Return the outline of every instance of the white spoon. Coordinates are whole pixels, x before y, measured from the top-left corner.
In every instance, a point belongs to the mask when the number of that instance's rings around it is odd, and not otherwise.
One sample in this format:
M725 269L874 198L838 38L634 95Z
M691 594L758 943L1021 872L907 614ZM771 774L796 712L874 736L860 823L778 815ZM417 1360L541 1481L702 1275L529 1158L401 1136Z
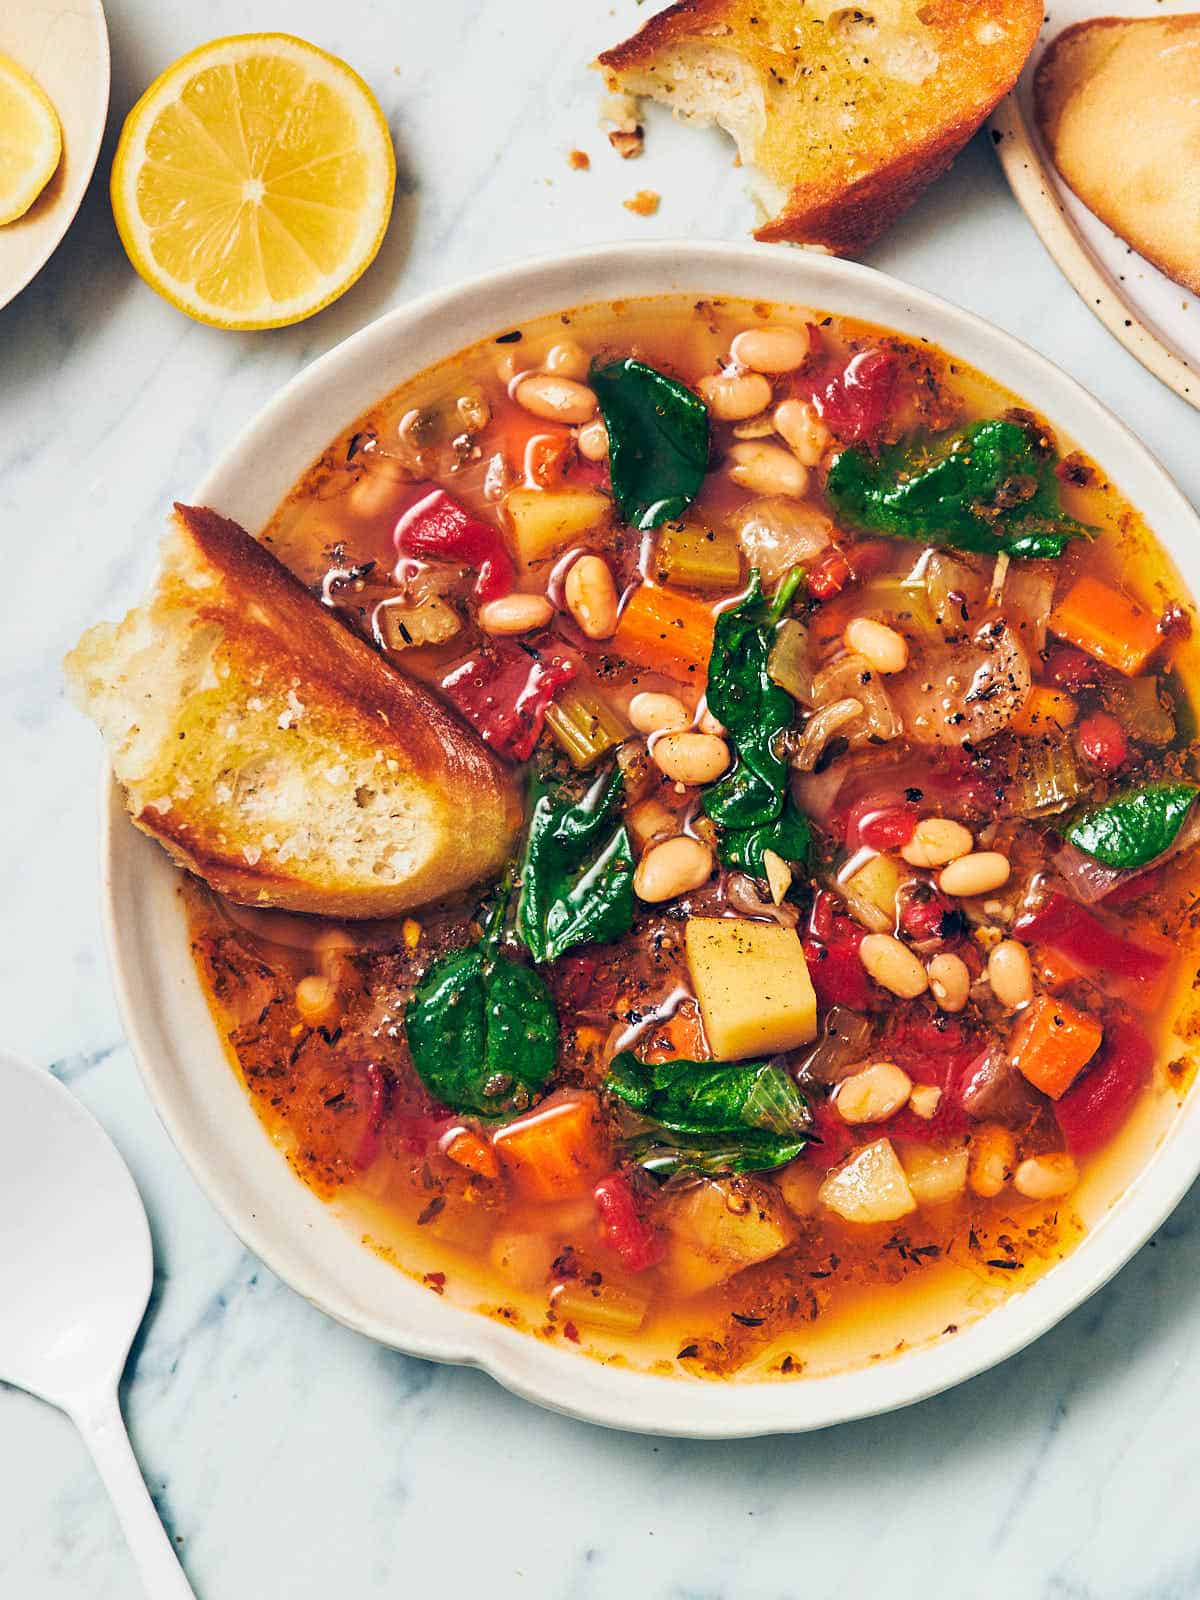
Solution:
M104 1130L54 1077L0 1052L0 1372L0 1377L63 1409L79 1427L111 1497L148 1594L155 1600L194 1600L141 1477L118 1407L118 1382L149 1297L153 1273L151 1242L144 1209L130 1174Z

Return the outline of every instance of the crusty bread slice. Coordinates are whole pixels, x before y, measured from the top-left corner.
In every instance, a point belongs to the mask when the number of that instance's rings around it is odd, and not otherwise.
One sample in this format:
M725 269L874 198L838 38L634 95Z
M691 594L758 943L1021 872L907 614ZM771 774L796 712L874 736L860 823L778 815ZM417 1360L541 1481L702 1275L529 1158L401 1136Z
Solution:
M648 21L636 35L598 58L611 89L667 102L682 116L720 125L733 137L767 219L755 231L756 238L819 245L836 254L857 253L887 227L950 162L1017 78L1043 20L1040 0L888 0L860 9L831 0L682 0Z
M387 916L474 883L501 866L520 824L521 807L515 781L499 761L425 689L397 673L325 608L258 540L211 510L177 506L155 591L120 623L92 627L64 663L72 696L100 727L133 820L183 865L238 902L351 918Z
M1035 113L1044 142L1064 180L1102 221L1173 279L1200 294L1200 14L1133 19L1097 18L1066 28L1049 46L1035 74Z

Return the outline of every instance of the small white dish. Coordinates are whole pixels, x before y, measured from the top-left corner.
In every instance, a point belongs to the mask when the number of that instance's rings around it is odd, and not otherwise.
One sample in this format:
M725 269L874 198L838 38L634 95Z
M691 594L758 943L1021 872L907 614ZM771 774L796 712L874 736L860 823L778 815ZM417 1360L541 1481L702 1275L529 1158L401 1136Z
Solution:
M26 215L0 228L0 308L18 294L38 272L58 246L80 206L97 161L106 122L110 84L109 38L101 0L17 0L0 6L0 51L18 62L36 79L54 105L62 127L63 151L57 171Z
M994 1365L1040 1335L1102 1285L1162 1223L1200 1171L1200 1096L1191 1095L1137 1175L1111 1173L1097 1185L1089 1206L1090 1231L1070 1256L1044 1277L952 1336L838 1375L791 1380L710 1382L637 1373L558 1348L437 1296L375 1254L299 1180L266 1135L226 1056L193 968L175 871L160 848L132 826L111 783L104 793L102 819L107 932L123 1018L149 1094L182 1155L214 1204L250 1249L309 1300L350 1327L411 1354L481 1366L516 1393L566 1413L621 1428L698 1437L731 1437L806 1430L894 1408L940 1391ZM798 304L859 316L929 340L1012 388L1096 459L1160 534L1192 592L1200 595L1200 519L1149 452L1115 416L1034 350L963 310L866 267L777 246L683 243L604 247L508 269L408 304L367 327L299 374L263 411L191 496L257 530L327 441L391 387L469 344L544 313L595 302L677 292Z
M1088 307L1135 358L1193 406L1200 408L1200 298L1159 271L1095 216L1060 177L1038 133L1033 103L1034 75L1047 46L1069 25L1114 13L1088 0L1051 0L1040 37L1013 92L1000 103L989 122L1000 160L1012 191L1050 254ZM1123 0L1117 11L1123 18L1160 17L1196 11L1194 0Z

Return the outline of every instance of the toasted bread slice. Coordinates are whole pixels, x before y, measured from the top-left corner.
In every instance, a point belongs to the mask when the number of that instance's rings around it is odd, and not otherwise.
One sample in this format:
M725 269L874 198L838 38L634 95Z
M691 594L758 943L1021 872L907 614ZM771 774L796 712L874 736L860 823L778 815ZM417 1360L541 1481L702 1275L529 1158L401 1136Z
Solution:
M611 89L664 101L683 116L723 127L734 139L766 218L754 236L821 246L838 255L859 252L890 224L950 162L1017 77L1036 39L1043 13L1039 0L889 0L866 11L829 0L682 0L648 21L636 35L598 58Z
M1068 27L1049 45L1035 76L1035 112L1042 137L1062 177L1091 210L1130 245L1175 280L1200 294L1200 14L1135 19L1099 18Z
M522 805L512 775L429 692L397 673L305 589L256 539L211 510L177 506L155 592L119 624L99 624L87 633L64 663L72 695L101 729L133 820L184 866L236 901L353 919L386 916L467 886L500 867L519 827Z

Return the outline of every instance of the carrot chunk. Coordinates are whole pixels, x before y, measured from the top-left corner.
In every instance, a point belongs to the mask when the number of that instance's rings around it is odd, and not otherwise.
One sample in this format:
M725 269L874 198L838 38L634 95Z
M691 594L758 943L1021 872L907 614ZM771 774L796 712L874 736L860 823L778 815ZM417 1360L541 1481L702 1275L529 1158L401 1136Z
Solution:
M1043 735L1055 731L1062 731L1073 725L1077 712L1076 703L1068 693L1042 685L1034 685L1024 704L1011 721L1010 730L1019 735Z
M612 1165L596 1101L592 1094L581 1094L546 1103L497 1130L492 1141L503 1165L524 1197L541 1203L585 1196Z
M499 1176L499 1162L491 1144L471 1129L459 1129L444 1147L446 1155L465 1169L485 1178L493 1179Z
M710 608L701 602L670 589L644 584L633 592L623 609L612 643L614 652L648 669L660 672L681 682L704 683L713 642L714 618Z
M711 1059L711 1051L704 1033L703 1025L695 1002L689 1000L684 1002L668 1020L650 1030L648 1046L640 1053L647 1064L656 1064L677 1058L696 1061Z
M1103 1035L1102 1026L1094 1017L1063 1001L1043 994L1033 1000L1022 1015L1011 1042L1012 1057L1017 1068L1030 1083L1054 1100L1061 1097L1100 1047Z
M1052 631L1103 663L1130 677L1138 675L1161 641L1156 619L1143 608L1093 577L1083 576L1076 582L1051 613L1049 624Z

